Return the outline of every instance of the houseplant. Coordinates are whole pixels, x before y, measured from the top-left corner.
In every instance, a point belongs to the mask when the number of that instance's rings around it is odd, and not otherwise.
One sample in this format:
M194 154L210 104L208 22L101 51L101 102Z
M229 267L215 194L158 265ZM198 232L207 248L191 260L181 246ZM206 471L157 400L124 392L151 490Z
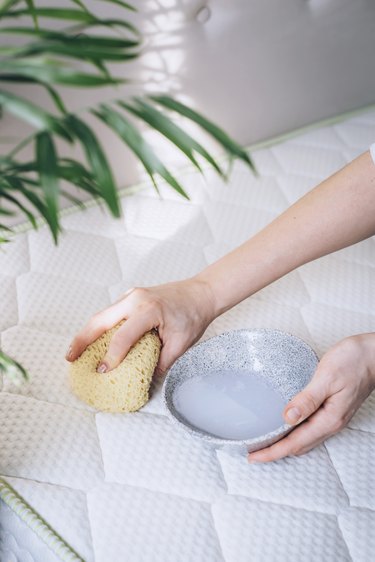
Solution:
M41 6L33 0L3 0L0 5L0 106L2 113L8 113L32 126L32 133L23 138L5 154L0 154L0 242L6 242L12 230L4 219L19 212L36 228L41 217L47 224L56 243L60 232L59 211L60 199L62 195L77 204L81 202L61 185L68 183L102 201L116 218L121 213L117 189L106 154L92 127L87 123L85 117L90 114L111 129L142 163L157 189L156 178L160 177L183 196L187 196L181 184L166 167L140 133L138 123L144 123L157 131L183 152L186 158L200 171L202 160L208 163L224 178L226 173L205 147L171 119L170 112L196 124L217 141L230 158L239 158L253 169L253 164L248 154L219 127L192 109L167 95L149 95L115 98L108 102L82 108L78 111L69 111L64 98L64 87L85 89L114 87L126 83L125 79L114 75L109 65L131 61L139 57L142 47L142 38L139 30L125 16L136 9L123 0L98 0L122 9L125 18L103 18L94 13L83 0L70 0L71 7L55 7ZM47 110L22 94L15 93L13 85L21 85L45 90L53 103L53 111ZM0 371L15 373L20 366L0 351ZM67 156L64 146L80 145L85 157L85 161ZM25 160L20 155L26 146L31 147L33 156Z

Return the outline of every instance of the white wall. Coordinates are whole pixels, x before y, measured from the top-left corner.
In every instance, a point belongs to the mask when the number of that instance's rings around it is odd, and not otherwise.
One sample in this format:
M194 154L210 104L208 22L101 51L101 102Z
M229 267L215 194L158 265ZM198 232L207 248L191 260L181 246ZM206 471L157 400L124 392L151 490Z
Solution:
M144 55L130 71L127 66L113 67L121 75L131 75L137 83L120 91L66 91L71 107L76 108L143 89L172 92L188 102L228 130L239 142L245 145L262 140L329 116L375 102L375 0L207 0L147 0L135 3L140 13L134 18L146 36ZM96 125L98 133L109 150L120 186L129 185L139 179L139 167L126 149L101 127ZM0 121L1 135L19 135L21 126L8 119ZM122 14L121 10L106 3L90 2L86 4L99 9L108 16ZM36 90L23 88L22 92L41 101L48 107L48 101ZM164 157L176 163L176 155L171 154L159 143ZM48 5L62 5L55 0Z

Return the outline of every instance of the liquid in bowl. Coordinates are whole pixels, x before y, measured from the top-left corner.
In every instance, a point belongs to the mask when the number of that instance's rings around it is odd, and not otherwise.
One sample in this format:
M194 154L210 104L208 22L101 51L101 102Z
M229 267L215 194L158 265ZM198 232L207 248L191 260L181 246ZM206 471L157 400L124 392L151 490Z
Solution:
M176 388L173 394L173 405L177 412L190 426L216 437L226 439L243 440L251 439L273 431L284 424L282 413L287 401L261 377L257 374L249 371L233 370L220 370L188 378Z

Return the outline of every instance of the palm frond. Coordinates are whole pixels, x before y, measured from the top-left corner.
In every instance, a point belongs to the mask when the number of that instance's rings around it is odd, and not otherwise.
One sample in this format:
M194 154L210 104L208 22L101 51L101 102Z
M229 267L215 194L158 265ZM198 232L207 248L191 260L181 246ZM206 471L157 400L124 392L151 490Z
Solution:
M48 222L52 228L52 233L56 243L59 230L58 209L59 186L58 175L58 168L57 157L54 143L51 135L47 132L40 132L36 138L36 160L38 168L40 184L44 194L44 200L49 218Z
M0 90L0 106L6 109L16 117L24 120L34 127L39 130L46 130L57 134L66 140L72 142L72 137L63 122L35 104L13 93Z
M237 143L222 129L199 113L169 96L163 95L154 95L149 98L162 106L179 114L198 124L201 128L211 135L219 144L221 144L228 154L238 158L243 161L256 173L255 167L251 159L245 150Z
M148 143L144 139L132 123L121 114L108 105L102 103L99 108L91 112L95 115L113 130L126 144L142 163L156 188L155 174L160 175L172 187L184 197L188 198L187 194L179 183L168 170L157 156Z
M28 380L28 374L26 370L22 366L22 365L10 357L1 350L0 351L0 374L4 374L8 378L16 385L20 385L22 381Z
M69 126L70 130L75 136L81 144L86 154L87 159L90 164L92 173L96 178L102 195L113 215L117 217L121 214L116 187L111 170L104 152L96 136L93 132L84 122L84 121L73 115L69 115L64 122Z
M140 98L135 98L132 104L121 101L117 103L122 107L147 123L154 129L158 131L169 140L178 148L182 151L200 172L202 171L194 155L195 152L199 154L210 163L219 174L219 175L224 176L223 172L213 157L207 151L204 147L162 113Z
M47 111L38 104L4 89L0 89L0 110L8 112L31 125L35 131L15 145L7 155L0 157L0 199L7 202L6 208L0 207L0 215L10 213L17 208L36 228L38 224L36 217L41 216L48 224L56 243L60 231L58 207L60 194L79 206L80 200L60 188L62 181L67 182L100 201L104 201L114 216L120 216L120 207L115 183L106 153L92 128L85 122L84 111L92 113L121 139L143 165L156 189L159 176L184 197L188 196L181 185L138 131L138 119L162 135L185 155L188 160L201 172L203 160L212 166L221 177L227 177L220 164L193 136L172 120L170 113L186 119L199 126L223 147L230 159L239 158L255 170L252 160L244 150L219 127L194 110L166 95L142 96L112 101L98 106L83 108L79 115L71 113L66 105L62 91L57 86L80 88L98 88L126 83L125 79L112 76L109 64L129 61L138 56L142 38L137 28L127 19L98 17L85 0L71 0L69 7L37 6L35 0L6 0L0 3L0 39L7 34L25 39L22 45L0 45L0 81L5 87L9 82L29 84L44 88L54 105L53 111ZM78 143L86 156L87 164L58 155L55 145L58 136L72 144ZM16 158L28 144L33 145L35 158L27 163ZM99 0L128 11L135 11L135 7L124 0ZM4 25L10 20L20 18L30 18L21 25ZM80 70L75 63L83 62L93 65L89 72ZM56 30L48 29L43 22L47 19L55 20ZM113 31L123 33L113 37Z

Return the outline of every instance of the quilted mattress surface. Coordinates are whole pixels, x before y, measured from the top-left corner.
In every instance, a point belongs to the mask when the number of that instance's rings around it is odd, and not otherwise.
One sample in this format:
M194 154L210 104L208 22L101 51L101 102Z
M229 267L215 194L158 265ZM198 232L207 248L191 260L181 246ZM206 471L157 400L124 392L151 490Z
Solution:
M163 186L160 200L150 187L123 199L123 219L115 221L94 206L87 211L71 213L63 218L64 234L56 249L46 228L19 234L11 245L0 252L0 324L2 349L22 363L30 372L31 382L18 388L4 378L0 387L0 475L43 519L22 516L7 501L0 501L0 562L45 562L60 560L83 560L87 562L287 562L296 561L369 562L375 558L375 395L370 396L345 429L306 455L269 464L249 465L244 457L213 451L177 432L166 417L160 397L161 383L155 383L150 402L136 414L117 415L98 413L76 399L69 393L64 355L71 338L94 312L107 306L129 287L153 285L190 276L252 235L311 188L361 153L375 140L375 111L368 111L345 121L318 128L252 153L261 177L257 180L242 165L236 164L227 186L208 171L205 180L193 173L181 178L192 199L188 203ZM205 333L204 338L232 329L261 327L283 329L310 342L319 355L344 336L375 329L375 239L369 240L303 267L251 297L216 320Z

